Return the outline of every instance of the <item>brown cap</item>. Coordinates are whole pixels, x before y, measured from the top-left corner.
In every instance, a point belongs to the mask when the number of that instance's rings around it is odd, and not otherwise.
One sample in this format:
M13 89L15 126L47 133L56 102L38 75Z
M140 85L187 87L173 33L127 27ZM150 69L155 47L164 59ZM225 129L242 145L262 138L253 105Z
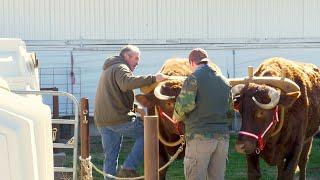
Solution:
M189 55L189 62L191 62L191 61L197 64L203 63L207 63L208 61L208 55L206 51L204 49L200 48L196 48L192 50Z

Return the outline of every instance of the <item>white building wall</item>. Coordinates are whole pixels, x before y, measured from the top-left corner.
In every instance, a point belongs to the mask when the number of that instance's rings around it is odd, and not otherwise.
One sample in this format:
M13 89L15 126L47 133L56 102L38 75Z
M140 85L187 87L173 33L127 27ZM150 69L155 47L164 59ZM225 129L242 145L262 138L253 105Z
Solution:
M125 40L161 40L160 43L169 40L206 41L214 42L223 39L264 39L293 38L297 39L306 38L320 38L320 1L316 0L237 0L133 0L18 0L0 0L0 37L17 37L27 40L77 40L81 39L92 40L107 40L114 42Z
M264 48L230 49L216 49L216 48L204 45L189 45L182 47L177 46L175 47L170 46L166 48L150 46L140 46L141 53L141 59L138 67L134 72L134 74L139 75L154 74L159 71L164 62L168 59L176 57L183 58L187 58L189 52L192 48L199 47L205 48L208 52L210 59L221 68L223 75L231 77L240 77L247 76L247 67L252 65L255 69L265 59L277 56L297 61L311 63L320 66L320 47L314 48L305 48L301 47L297 48L292 47L288 48ZM73 51L74 61L74 68L81 68L81 79L79 79L79 74L76 74L76 82L81 81L81 96L89 98L90 113L93 113L96 90L100 74L102 71L102 66L106 58L110 56L117 55L120 45L103 51L91 51L85 50L77 51ZM36 50L40 63L40 68L71 67L71 62L70 51L38 51L32 47L28 47L30 52ZM43 82L52 82L51 77L48 79L43 79L46 77L41 77ZM56 83L65 83L65 77L63 80L55 79ZM65 86L61 90L62 91L68 91ZM69 76L69 85L71 80ZM235 53L233 56L233 50Z
M307 37L319 37L320 31L320 1L318 0L308 0L308 3L304 4L305 13L304 14L304 36Z
M187 57L188 53L192 48L201 47L206 49L225 75L245 76L248 64L256 67L264 59L274 56L279 56L317 64L319 67L320 37L320 0L314 0L163 0L0 0L0 37L17 37L27 41L28 50L37 52L41 68L66 67L71 67L70 54L73 50L75 68L81 68L81 80L76 79L77 82L81 81L81 95L90 97L90 112L92 112L96 87L103 62L106 57L117 54L122 44L133 43L138 43L142 51L142 58L140 66L135 73L140 74L156 73L166 59L172 57ZM235 62L235 72L232 66Z

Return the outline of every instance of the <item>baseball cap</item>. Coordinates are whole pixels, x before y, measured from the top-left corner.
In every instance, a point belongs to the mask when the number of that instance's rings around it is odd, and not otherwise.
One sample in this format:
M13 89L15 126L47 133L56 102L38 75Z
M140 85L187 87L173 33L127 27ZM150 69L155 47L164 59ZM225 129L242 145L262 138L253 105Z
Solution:
M210 60L208 60L208 55L206 51L204 49L200 48L196 48L192 50L189 55L189 61L191 61L197 64L206 63Z

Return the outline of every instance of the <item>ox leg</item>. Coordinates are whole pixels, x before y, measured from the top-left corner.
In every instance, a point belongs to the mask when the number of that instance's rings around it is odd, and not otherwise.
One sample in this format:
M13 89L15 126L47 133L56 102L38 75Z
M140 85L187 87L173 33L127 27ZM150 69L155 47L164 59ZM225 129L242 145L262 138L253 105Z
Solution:
M294 174L299 160L302 149L302 145L300 144L299 143L295 149L292 154L287 157L285 163L283 175L283 178L280 179L291 180L294 178ZM299 141L302 142L304 141Z
M167 151L165 149L164 145L159 142L159 168L160 168L164 165L169 161L169 157ZM159 179L161 180L165 180L166 178L166 176L167 168L166 168L160 172L159 175L160 176Z
M301 153L299 163L298 163L300 170L299 180L305 180L306 178L306 168L309 157L309 154L311 150L312 146L313 138L312 139L304 144L303 149Z
M277 165L278 173L277 179L280 180L284 179L283 174L285 165L285 161L282 161L281 163Z
M256 180L260 179L261 175L259 161L259 156L254 154L255 155L247 155L247 156L246 160L247 158L248 172L247 170L248 178L250 180Z

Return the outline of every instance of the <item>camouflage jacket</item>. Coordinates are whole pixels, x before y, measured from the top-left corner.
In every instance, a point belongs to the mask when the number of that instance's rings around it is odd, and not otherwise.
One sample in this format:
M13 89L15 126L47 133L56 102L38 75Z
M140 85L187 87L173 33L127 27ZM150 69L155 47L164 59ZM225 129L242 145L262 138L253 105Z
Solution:
M197 85L196 77L192 74L186 79L184 83L180 93L178 97L177 98L175 105L173 117L176 121L181 122L179 121L184 121L185 119L186 114L190 112L195 108L196 104L195 99L196 101Z
M173 116L174 119L179 122L184 121L187 119L188 114L195 110L197 102L196 103L198 87L197 82L197 78L194 73L187 77L187 79L186 79L183 85L180 93L176 101ZM230 123L232 118L233 112L232 105L232 101L231 92L230 95L228 99L227 99L229 106L227 112L226 111L229 125ZM206 138L219 137L223 136L224 137L229 137L226 135L217 133L213 133L209 131L208 135L204 132L199 134L201 134ZM190 137L191 136L193 136L186 128L186 135ZM197 72L203 68L201 67L196 70ZM217 124L216 128L219 125Z

